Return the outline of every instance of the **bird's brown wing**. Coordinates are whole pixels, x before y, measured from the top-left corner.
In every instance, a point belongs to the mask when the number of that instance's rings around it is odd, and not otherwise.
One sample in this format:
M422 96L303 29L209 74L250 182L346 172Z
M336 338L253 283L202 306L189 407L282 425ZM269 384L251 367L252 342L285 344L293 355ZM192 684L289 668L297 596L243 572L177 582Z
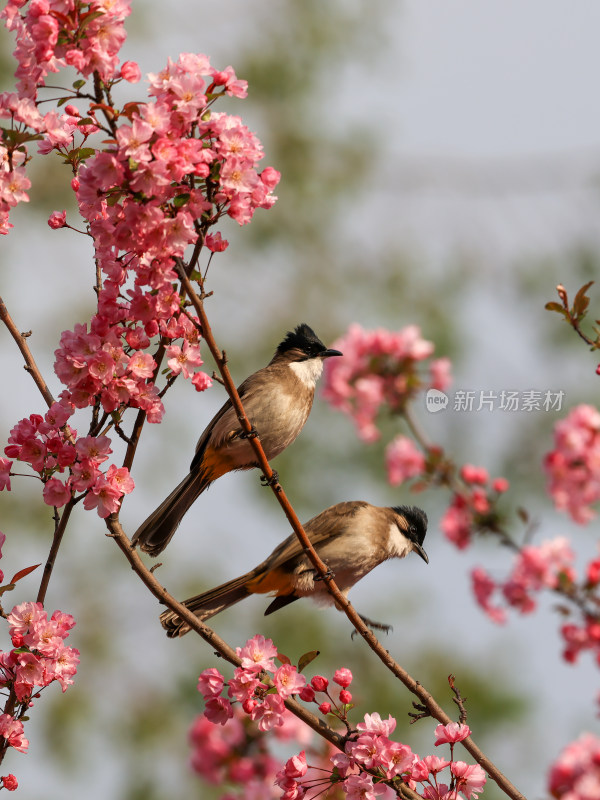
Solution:
M238 435L242 432L237 415L229 398L218 411L208 424L197 442L195 454L190 466L190 472L201 463L207 445L216 428L221 427L226 433L212 443L216 446L220 445L227 439L227 434L234 435ZM247 400L252 396L253 392L248 390L248 385L250 378L255 377L255 373L245 380L237 389L239 397L242 401ZM225 425L221 424L225 421Z
M366 501L351 501L338 504L327 509L310 520L303 526L311 542L316 549L323 543L343 534L346 528L346 524L353 518L360 509L368 505ZM293 533L276 548L261 566L267 566L270 571L285 566L292 570L296 559L305 554L295 533Z

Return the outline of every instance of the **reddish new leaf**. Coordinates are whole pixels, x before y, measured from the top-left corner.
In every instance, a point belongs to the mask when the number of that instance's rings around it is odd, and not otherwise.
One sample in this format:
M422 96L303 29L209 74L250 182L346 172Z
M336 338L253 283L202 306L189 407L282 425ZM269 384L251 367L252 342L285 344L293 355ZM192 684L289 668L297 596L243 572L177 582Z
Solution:
M19 571L15 574L10 582L12 584L14 584L38 568L42 564L37 564L32 566L25 568Z

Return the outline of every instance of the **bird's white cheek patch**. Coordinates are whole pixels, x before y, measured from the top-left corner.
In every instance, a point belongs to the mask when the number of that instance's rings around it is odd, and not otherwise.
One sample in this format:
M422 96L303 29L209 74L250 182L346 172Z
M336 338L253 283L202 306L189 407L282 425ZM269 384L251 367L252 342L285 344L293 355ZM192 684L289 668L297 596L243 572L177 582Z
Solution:
M393 556L401 558L405 557L412 549L411 543L401 532L396 524L390 524L388 545L389 549Z
M297 362L293 362L289 364L290 369L294 372L300 381L309 388L314 389L317 381L321 376L323 369L323 362L321 358L313 358L305 361Z

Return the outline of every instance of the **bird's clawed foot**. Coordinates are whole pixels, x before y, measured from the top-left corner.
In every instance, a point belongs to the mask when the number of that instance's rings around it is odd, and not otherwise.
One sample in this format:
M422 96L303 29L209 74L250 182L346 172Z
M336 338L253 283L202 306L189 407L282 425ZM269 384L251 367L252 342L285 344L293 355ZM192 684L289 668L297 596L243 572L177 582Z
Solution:
M258 432L256 428L252 425L250 431L243 431L239 433L238 438L243 439L250 439L258 437Z
M273 471L271 477L269 478L264 474L260 476L260 480L264 487L272 487L279 483L279 475L277 471Z
M333 579L335 576L334 572L330 569L328 568L324 575L315 575L314 578L314 582L316 582L326 580Z
M382 632L386 634L390 633L393 629L391 625L386 624L375 621L368 618L362 615L359 615L361 620L372 630L377 630ZM352 640L357 633L356 628L351 635Z

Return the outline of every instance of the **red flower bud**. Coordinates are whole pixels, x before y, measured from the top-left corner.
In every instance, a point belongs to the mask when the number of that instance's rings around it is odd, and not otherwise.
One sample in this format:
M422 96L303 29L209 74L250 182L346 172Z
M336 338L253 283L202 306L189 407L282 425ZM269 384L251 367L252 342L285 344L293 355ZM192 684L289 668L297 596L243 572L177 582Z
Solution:
M319 675L315 675L311 680L311 684L315 691L321 692L326 690L329 682L327 678Z

